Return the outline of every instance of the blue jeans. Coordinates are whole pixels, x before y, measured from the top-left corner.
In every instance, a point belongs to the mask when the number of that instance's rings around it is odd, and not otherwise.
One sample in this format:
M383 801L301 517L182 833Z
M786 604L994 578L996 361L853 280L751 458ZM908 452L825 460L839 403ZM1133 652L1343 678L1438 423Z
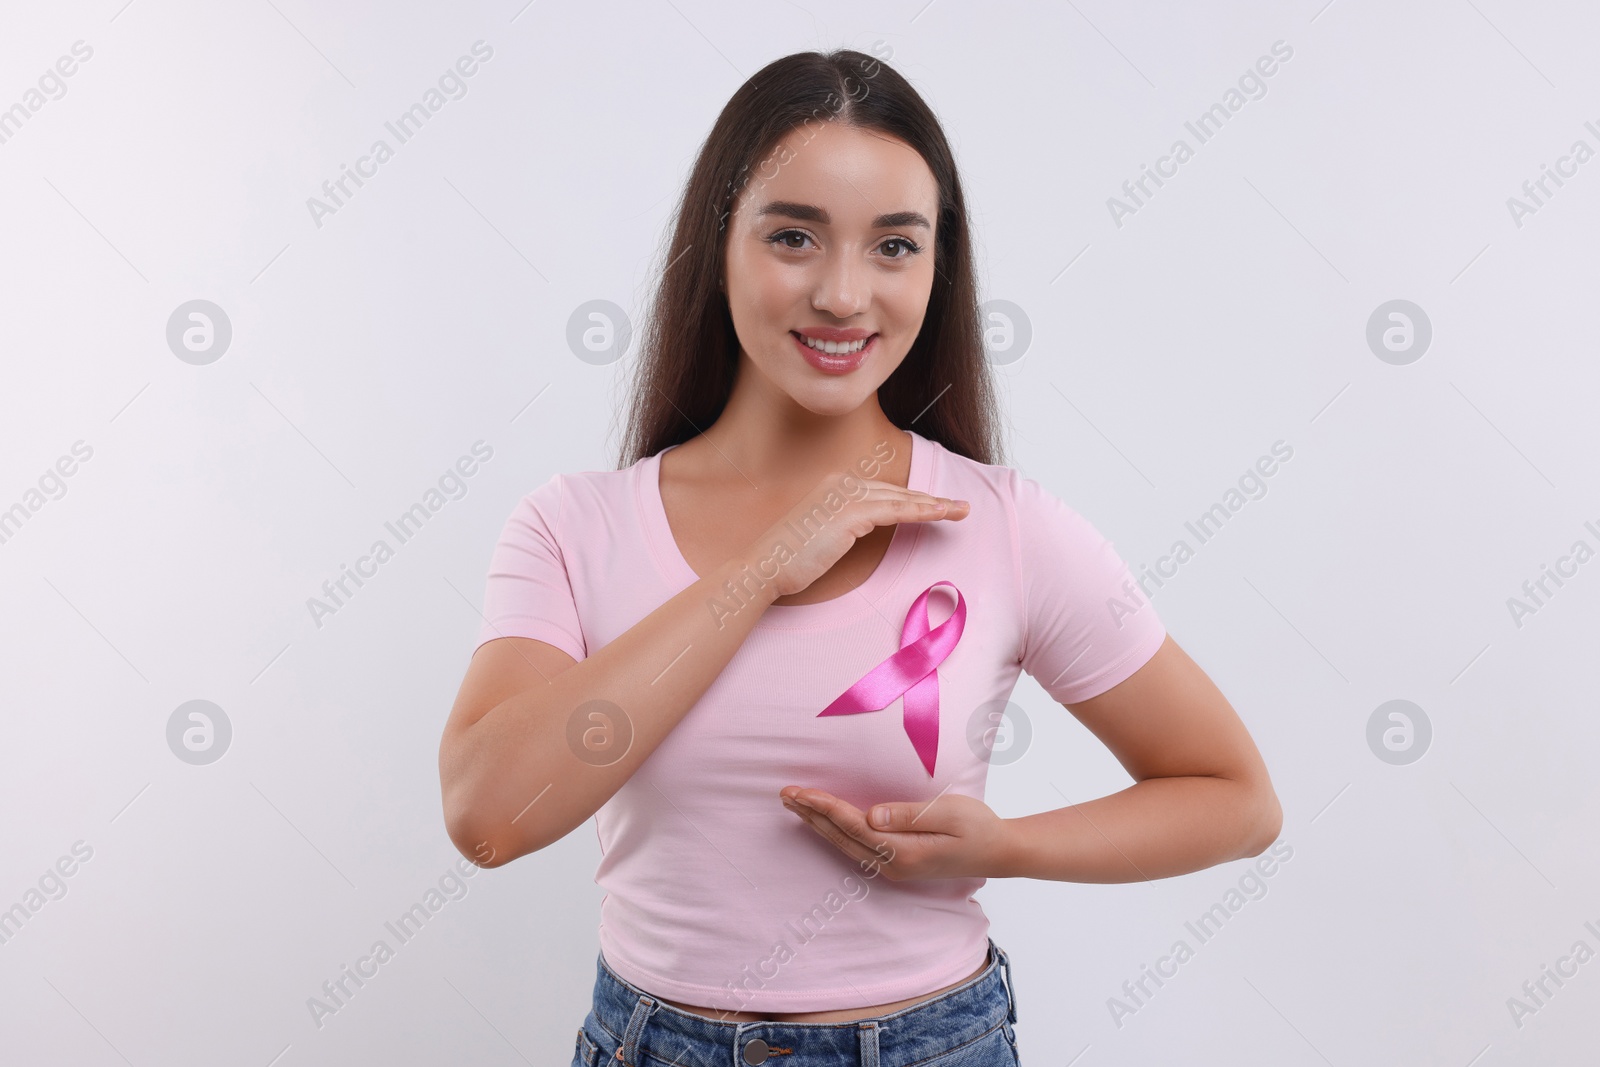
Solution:
M571 1067L754 1067L765 1062L771 1067L1016 1067L1020 1063L1013 1025L1017 1017L1008 955L991 940L987 967L972 979L931 999L893 1013L838 1023L721 1022L668 1006L621 978L599 956L592 1008L578 1032Z

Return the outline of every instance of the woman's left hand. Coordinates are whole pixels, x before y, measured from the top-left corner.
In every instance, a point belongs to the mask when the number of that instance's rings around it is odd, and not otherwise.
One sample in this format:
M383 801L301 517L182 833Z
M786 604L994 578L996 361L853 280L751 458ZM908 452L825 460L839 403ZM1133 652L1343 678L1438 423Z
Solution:
M981 801L965 795L945 792L930 802L889 802L874 804L871 810L889 813L885 825L869 824L866 813L825 791L789 786L779 792L785 807L800 816L812 829L871 872L881 871L891 880L1001 876L1008 843L1007 823Z

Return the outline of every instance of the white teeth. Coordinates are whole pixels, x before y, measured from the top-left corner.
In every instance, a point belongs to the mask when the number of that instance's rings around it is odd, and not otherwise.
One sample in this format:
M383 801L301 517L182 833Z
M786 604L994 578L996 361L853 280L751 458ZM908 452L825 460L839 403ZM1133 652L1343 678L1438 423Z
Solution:
M807 346L831 355L848 354L858 352L866 346L871 337L858 341L846 343L821 341L815 340L800 334L801 339Z

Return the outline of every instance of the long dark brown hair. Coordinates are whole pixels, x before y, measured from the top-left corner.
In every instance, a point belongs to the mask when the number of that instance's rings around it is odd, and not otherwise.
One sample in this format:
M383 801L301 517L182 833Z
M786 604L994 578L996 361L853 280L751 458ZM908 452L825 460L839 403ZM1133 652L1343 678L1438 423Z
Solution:
M939 196L934 255L935 275L922 328L905 358L878 390L878 403L891 422L982 463L1000 463L1003 452L998 406L982 339L967 210L953 155L936 116L908 82L878 58L848 49L797 53L775 60L749 78L727 102L701 148L676 211L662 271L643 325L618 469L700 434L722 414L734 384L739 346L729 308L717 286L725 263L726 224L735 198L784 135L808 122L829 121L893 135L917 150L937 181Z

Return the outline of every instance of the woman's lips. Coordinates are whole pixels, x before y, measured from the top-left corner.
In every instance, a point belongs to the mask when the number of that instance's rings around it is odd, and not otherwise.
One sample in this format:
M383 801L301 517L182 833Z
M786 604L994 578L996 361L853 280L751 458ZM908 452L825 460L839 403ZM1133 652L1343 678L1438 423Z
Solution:
M809 364L823 373L832 374L844 374L858 369L875 350L878 334L872 334L859 352L835 355L826 353L811 347L799 338L801 336L791 330L790 335L795 345Z

